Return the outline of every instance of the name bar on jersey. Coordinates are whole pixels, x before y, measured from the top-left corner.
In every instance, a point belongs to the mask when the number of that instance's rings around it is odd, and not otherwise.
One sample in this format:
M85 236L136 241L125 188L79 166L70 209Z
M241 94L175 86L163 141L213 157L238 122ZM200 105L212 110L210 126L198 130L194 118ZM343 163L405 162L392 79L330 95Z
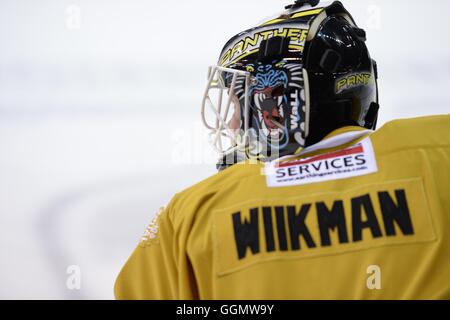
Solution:
M267 252L284 251L298 251L306 248L311 249L322 247L329 247L335 244L343 244L359 242L363 241L363 230L370 230L371 238L392 237L401 234L408 236L414 235L414 228L409 209L405 189L397 189L393 198L388 191L379 191L376 198L367 194L351 198L350 203L344 206L344 200L335 200L330 207L324 202L306 203L298 205L268 206L250 208L248 217L243 219L242 212L236 212L231 216L236 247L236 254L239 260L246 258L248 254L255 255L263 251ZM307 222L308 215L312 215L315 210L317 225L310 226ZM332 243L331 232L337 232L336 243ZM375 213L375 207L379 207L381 211L381 220ZM260 232L264 232L265 246L260 241ZM319 233L318 238L313 236L318 225ZM345 208L351 208L350 215L346 214ZM346 221L346 216L352 221Z

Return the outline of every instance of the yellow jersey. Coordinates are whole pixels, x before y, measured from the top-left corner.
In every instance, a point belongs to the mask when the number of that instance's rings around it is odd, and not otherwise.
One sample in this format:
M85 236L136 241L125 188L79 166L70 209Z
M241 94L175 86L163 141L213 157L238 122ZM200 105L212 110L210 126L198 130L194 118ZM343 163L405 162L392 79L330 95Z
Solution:
M347 127L336 130L319 143L304 150L298 155L285 157L269 163L245 162L233 166L176 195L148 228L144 237L123 268L115 282L116 299L450 299L450 115L391 121L374 133L357 127Z

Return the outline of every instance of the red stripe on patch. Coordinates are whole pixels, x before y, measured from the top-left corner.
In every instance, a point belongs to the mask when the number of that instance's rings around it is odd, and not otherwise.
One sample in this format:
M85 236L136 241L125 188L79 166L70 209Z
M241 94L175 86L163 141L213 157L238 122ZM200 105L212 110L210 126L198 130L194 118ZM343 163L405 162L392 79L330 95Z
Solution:
M311 158L306 160L302 160L293 162L289 162L278 164L275 165L276 168L281 168L291 166L307 164L312 162L343 156L362 153L364 152L364 149L362 145L359 145L354 147L330 153L317 156Z

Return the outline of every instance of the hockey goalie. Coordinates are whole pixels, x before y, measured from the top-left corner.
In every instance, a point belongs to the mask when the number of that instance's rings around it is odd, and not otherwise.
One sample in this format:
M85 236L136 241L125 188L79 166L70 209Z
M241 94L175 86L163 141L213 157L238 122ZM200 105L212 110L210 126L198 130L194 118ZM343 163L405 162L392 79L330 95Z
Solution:
M116 282L115 293L117 299L450 299L450 115L391 121L376 131L379 106L377 64L371 57L366 45L366 34L340 2L297 1L281 14L233 37L224 46L217 65L209 68L209 77L201 108L201 118L211 133L213 145L220 154L217 174L174 196L166 208L162 209L123 268Z

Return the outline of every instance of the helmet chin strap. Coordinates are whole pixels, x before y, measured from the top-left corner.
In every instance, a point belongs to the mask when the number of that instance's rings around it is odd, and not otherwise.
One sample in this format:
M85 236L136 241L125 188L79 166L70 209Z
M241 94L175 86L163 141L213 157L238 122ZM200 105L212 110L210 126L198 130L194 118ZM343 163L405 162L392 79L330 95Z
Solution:
M373 130L377 129L376 128L378 116L378 112L380 107L378 103L374 102L372 102L365 118L365 128Z

